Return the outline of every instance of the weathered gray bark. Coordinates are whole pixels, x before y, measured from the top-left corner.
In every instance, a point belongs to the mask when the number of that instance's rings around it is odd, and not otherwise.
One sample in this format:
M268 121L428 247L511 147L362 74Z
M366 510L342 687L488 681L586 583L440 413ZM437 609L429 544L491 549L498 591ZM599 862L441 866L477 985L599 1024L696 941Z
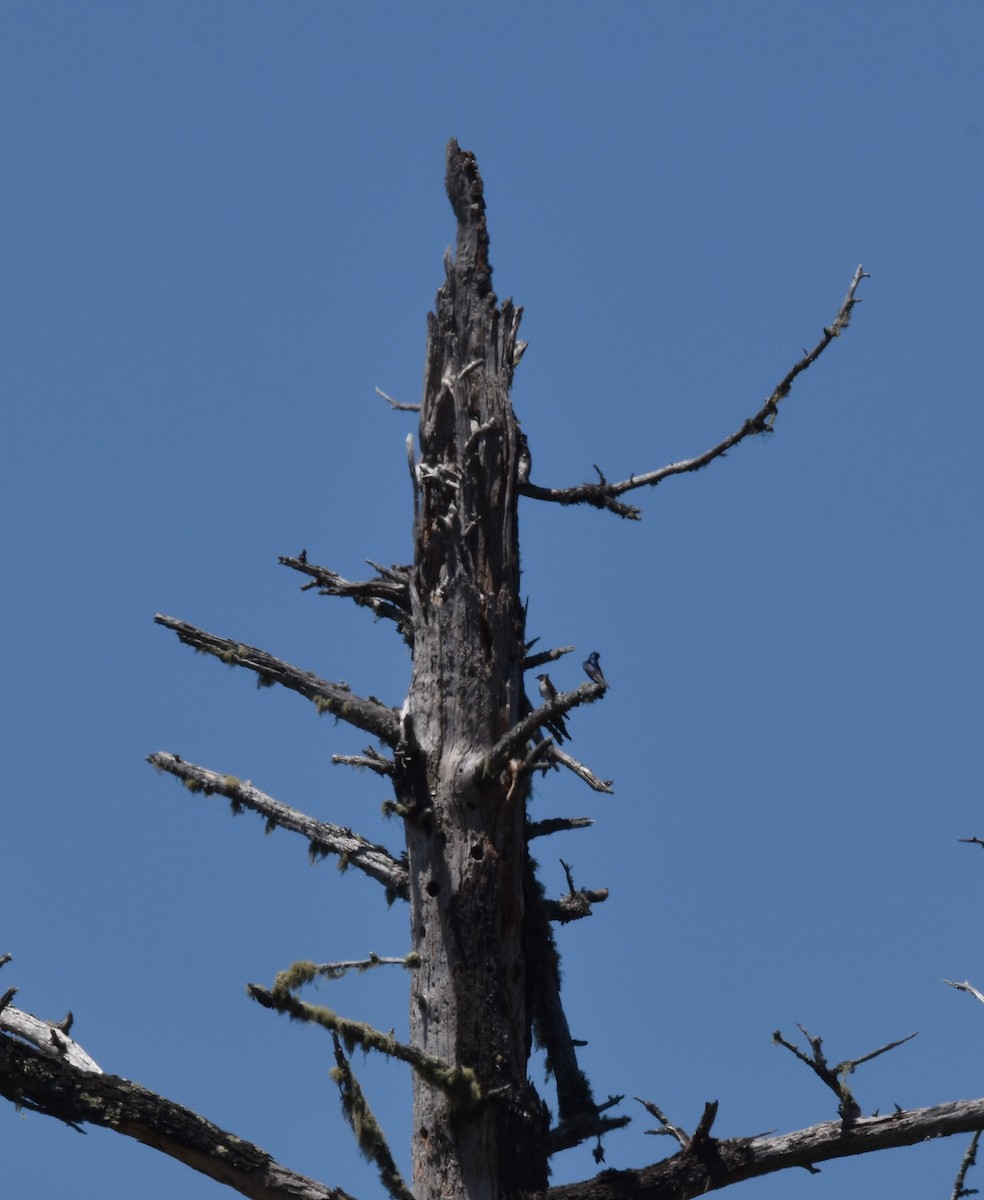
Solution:
M527 838L553 826L525 824L531 744L573 705L601 698L605 686L585 683L532 714L524 692L525 624L519 589L518 497L597 507L631 519L639 514L621 495L703 467L744 439L769 430L794 381L848 325L864 273L859 266L835 320L739 429L703 454L621 481L545 489L530 482L527 450L509 401L521 311L492 292L482 186L474 156L449 144L447 186L458 223L456 250L430 320L415 483L413 567L381 568L369 582L351 582L301 556L280 560L308 575L324 594L348 596L395 624L414 651L414 672L402 713L251 647L165 616L156 619L186 643L304 696L321 710L371 734L393 753L392 760L372 748L342 760L392 778L406 832L407 860L342 828L312 819L249 784L164 753L150 761L194 788L260 813L268 823L307 837L314 855L335 853L410 905L413 964L409 1045L301 1001L293 994L313 972L300 963L270 990L251 985L250 994L266 1007L318 1023L338 1036L408 1063L414 1072L413 1191L416 1200L515 1200L546 1195L551 1200L681 1200L761 1174L981 1128L984 1099L820 1125L788 1135L719 1141L709 1135L716 1105L709 1105L700 1126L671 1158L636 1171L609 1171L577 1184L547 1189L547 1156L628 1119L603 1116L579 1067L559 996L559 976L549 921L573 919L605 894L575 891L559 903L543 900L527 850ZM344 1197L342 1193L294 1173L262 1151L165 1098L102 1071L67 1036L67 1025L48 1027L8 1011L13 989L0 996L0 1096L66 1121L102 1125L142 1141L256 1200ZM556 1081L556 1125L526 1075L535 1028ZM565 753L548 747L546 755L600 791L609 786Z
M431 315L420 426L413 570L410 587L415 665L396 757L396 796L407 812L412 943L423 964L414 974L411 1002L411 1041L443 1061L473 1069L482 1099L470 1107L415 1078L413 1139L414 1190L419 1200L497 1200L546 1186L546 1112L526 1075L531 1019L527 1006L524 897L526 781L507 770L486 775L486 756L521 717L524 614L520 601L517 505L520 438L509 395L520 312L508 300L500 307L492 290L482 186L474 157L452 142L448 151L448 189L458 222L457 247Z

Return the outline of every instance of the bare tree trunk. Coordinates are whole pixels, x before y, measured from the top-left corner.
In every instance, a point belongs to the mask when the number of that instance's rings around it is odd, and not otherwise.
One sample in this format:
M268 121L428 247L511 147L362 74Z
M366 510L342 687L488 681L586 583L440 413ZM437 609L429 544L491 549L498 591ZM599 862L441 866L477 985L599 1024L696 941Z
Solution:
M431 314L416 474L415 551L411 587L414 669L397 756L396 793L406 812L413 950L421 956L411 996L411 1042L421 1050L474 1072L478 1099L450 1095L415 1075L413 1142L414 1191L419 1200L511 1197L546 1187L546 1111L525 1073L530 1043L524 944L525 780L505 770L486 777L486 756L521 716L524 615L520 601L517 505L520 437L509 396L520 313L508 300L500 308L492 289L482 185L473 155L451 142L448 151L448 190L458 221L456 254Z
M344 1055L343 1041L389 1055L413 1068L413 1200L608 1200L631 1195L647 1200L680 1200L770 1172L982 1128L984 1099L863 1119L844 1081L844 1072L901 1043L895 1041L850 1063L826 1064L818 1039L809 1038L812 1055L774 1035L838 1094L840 1120L781 1136L717 1140L710 1132L718 1105L709 1102L693 1135L673 1126L654 1103L642 1103L680 1143L680 1151L662 1162L547 1190L548 1155L626 1124L628 1117L607 1115L620 1096L598 1105L580 1068L560 998L560 976L549 922L582 917L606 892L577 889L570 871L568 895L545 901L527 851L527 838L581 823L576 819L526 825L530 773L536 760L566 767L597 791L611 786L542 735L566 737L565 713L606 695L603 678L558 695L545 682L542 705L533 711L524 690L523 672L573 649L569 646L526 658L525 616L519 590L518 496L564 505L587 504L631 520L640 515L624 494L706 466L746 438L770 431L793 383L848 326L864 271L858 266L836 318L741 427L701 454L625 479L549 489L530 481L528 451L509 402L521 311L492 293L482 184L473 155L449 143L446 185L458 222L456 251L430 321L414 489L414 565L377 569L375 578L355 583L300 556L281 559L328 595L347 596L393 622L413 648L414 673L402 712L251 646L160 614L156 620L194 648L254 672L262 685L278 684L380 741L391 757L372 748L336 759L392 778L406 833L407 860L340 826L315 820L247 782L161 752L149 761L205 795L217 794L308 840L311 855L337 854L411 907L411 1044L298 998L296 992L325 969L365 965L294 963L268 989L251 983L249 994L266 1007L324 1027L334 1039L344 1111L392 1197L410 1196ZM13 1008L11 987L0 996L0 1096L72 1123L103 1125L154 1147L254 1200L346 1200L344 1193L297 1174L261 1150L168 1099L103 1071L68 1035L71 1018L52 1025ZM546 1106L527 1078L533 1027L555 1078L558 1119L551 1130Z

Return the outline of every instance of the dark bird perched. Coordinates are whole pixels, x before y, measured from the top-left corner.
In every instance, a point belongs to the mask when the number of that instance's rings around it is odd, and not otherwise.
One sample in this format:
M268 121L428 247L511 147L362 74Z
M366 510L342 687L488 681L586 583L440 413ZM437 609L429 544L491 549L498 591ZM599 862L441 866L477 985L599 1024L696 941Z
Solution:
M546 721L545 726L559 744L570 737L564 718L561 714ZM557 698L558 693L548 674L544 673L535 676L539 683L539 692L544 701L549 703Z
M585 672L592 681L599 684L607 689L609 685L602 672L599 663L599 652L595 651L590 654L588 658L582 665Z

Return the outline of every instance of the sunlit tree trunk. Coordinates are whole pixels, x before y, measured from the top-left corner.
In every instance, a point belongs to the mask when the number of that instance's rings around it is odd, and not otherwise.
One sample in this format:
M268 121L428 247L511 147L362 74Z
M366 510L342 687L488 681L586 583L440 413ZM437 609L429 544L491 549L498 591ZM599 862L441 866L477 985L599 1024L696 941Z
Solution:
M517 506L520 437L509 396L520 313L508 301L500 307L492 290L482 188L474 158L452 142L448 154L448 189L458 221L457 248L430 320L415 489L414 562L411 583L414 668L397 755L397 798L405 810L409 856L412 947L423 964L414 972L411 1000L411 1041L430 1055L473 1071L479 1098L449 1094L415 1076L413 1136L414 1191L419 1200L510 1197L546 1186L546 1110L527 1078L531 1018L528 1012L524 937L525 781L507 768L485 775L486 756L521 715L524 614L521 606Z

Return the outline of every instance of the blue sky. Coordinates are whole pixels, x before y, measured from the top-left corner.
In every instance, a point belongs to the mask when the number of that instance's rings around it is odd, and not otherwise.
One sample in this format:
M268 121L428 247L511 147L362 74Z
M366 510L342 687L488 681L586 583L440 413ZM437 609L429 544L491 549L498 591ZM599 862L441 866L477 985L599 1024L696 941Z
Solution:
M521 514L530 635L579 649L552 674L561 687L579 682L581 652L599 648L612 691L571 718L575 752L618 789L602 798L561 777L538 785L533 815L593 815L596 826L537 847L549 893L563 891L562 856L583 886L612 888L592 919L560 931L568 1012L597 1094L644 1095L685 1127L716 1097L720 1136L792 1129L834 1117L833 1098L769 1038L802 1022L840 1060L919 1029L917 1040L859 1071L855 1091L865 1111L984 1095L984 1009L940 980L984 981L978 941L984 858L956 838L981 834L982 547L980 505L984 14L979 5L724 3L498 6L230 2L147 4L8 0L0 14L3 426L4 803L2 980L24 1008L57 1020L71 1007L78 1039L101 1065L193 1107L294 1167L366 1199L381 1192L339 1117L327 1039L257 1008L243 991L294 960L404 953L407 918L363 878L307 863L305 845L154 774L143 758L160 749L248 779L285 801L397 847L400 833L379 815L387 788L329 764L367 742L291 695L193 654L151 621L160 610L400 704L411 664L394 631L344 603L302 592L276 556L300 551L348 576L409 557L411 513L404 445L413 417L391 412L372 390L419 399L426 320L454 225L443 191L443 147L451 135L476 152L486 184L496 290L526 307L514 402L533 451L533 481L552 486L643 471L700 451L740 425L833 316L859 261L872 273L849 333L795 386L770 439L742 446L708 470L641 495L643 522L526 503ZM70 1129L0 1108L0 1152L8 1197L217 1198L220 1187L119 1136ZM748 1198L948 1193L964 1147L959 1140L742 1185ZM406 978L376 972L315 995L347 1015L404 1030ZM409 1085L403 1069L357 1057L353 1065L405 1165ZM640 1166L669 1150L634 1126L606 1141L609 1166ZM595 1173L588 1147L555 1160L556 1183Z

